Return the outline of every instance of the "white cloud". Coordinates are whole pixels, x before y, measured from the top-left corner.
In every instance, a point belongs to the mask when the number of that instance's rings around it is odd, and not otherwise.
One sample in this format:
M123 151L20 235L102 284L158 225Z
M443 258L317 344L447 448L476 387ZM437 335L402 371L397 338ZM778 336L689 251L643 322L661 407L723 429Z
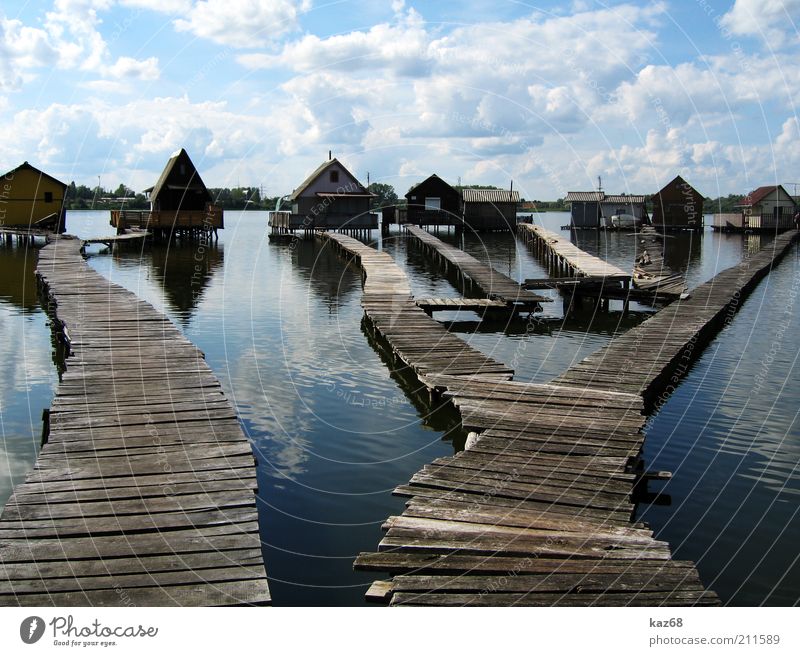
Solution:
M187 18L176 19L175 23L176 30L190 32L198 37L208 39L217 43L237 48L256 48L280 35L297 28L299 15L311 8L311 0L204 0L195 4L187 13Z
M771 47L779 47L791 41L797 44L798 38L798 28L796 23L800 18L800 0L735 0L733 7L720 20L720 24L724 30L737 35L758 37L762 39Z
M120 0L121 5L140 9L144 9L157 12L172 14L177 14L184 13L190 10L192 6L192 0Z
M54 64L58 58L58 53L51 43L48 34L43 30L25 26L18 20L11 20L0 14L0 90L15 90L20 88L30 70L48 66Z
M128 57L120 57L113 66L106 68L106 74L113 78L122 79L154 80L159 78L160 73L157 58L151 57L145 60L138 60Z

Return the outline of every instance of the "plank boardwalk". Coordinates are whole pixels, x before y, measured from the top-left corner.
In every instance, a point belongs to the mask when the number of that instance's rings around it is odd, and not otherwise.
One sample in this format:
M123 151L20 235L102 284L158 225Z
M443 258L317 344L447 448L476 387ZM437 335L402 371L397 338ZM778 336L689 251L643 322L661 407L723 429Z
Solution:
M522 240L527 244L555 270L559 276L588 277L603 279L609 282L619 281L627 285L631 278L631 274L603 260L585 252L560 235L537 225L522 223L518 225L518 233Z
M678 297L685 291L686 285L685 277L682 273L670 270L667 266L664 256L666 245L665 240L672 237L659 234L652 226L645 226L635 235L636 243L636 260L634 269L633 284L636 289L651 292L656 295L668 298Z
M692 289L690 297L674 302L634 328L615 338L603 348L573 366L555 381L559 384L584 384L598 390L612 390L641 395L650 401L680 378L701 348L732 319L746 296L771 269L775 262L783 256L798 238L798 232L793 230L779 236L770 244L754 254L748 254L741 263L723 271L707 282Z
M672 560L668 544L655 539L647 526L631 523L634 506L630 496L638 475L631 470L642 447L643 399L639 394L594 389L586 385L514 383L507 368L500 377L496 372L462 366L446 369L462 353L475 354L465 343L452 335L437 359L439 331L424 314L405 315L415 305L391 301L397 293L408 299L408 284L404 274L389 256L341 234L329 233L320 237L336 244L359 262L366 276L363 303L368 321L420 376L421 381L452 400L461 412L464 427L473 431L466 451L435 460L394 492L410 498L402 515L388 518L378 552L358 555L356 568L393 573L391 580L376 582L367 593L370 599L394 604L451 605L716 605L719 598L704 588L692 563ZM392 323L387 322L386 304L398 307ZM398 334L397 325L408 326Z
M517 304L529 307L535 306L542 302L547 302L551 299L524 289L520 284L461 250L451 245L445 243L419 226L407 225L406 230L408 235L446 265L454 268L461 277L470 281L491 299L498 299L504 301L507 305Z
M62 328L70 351L49 416L49 436L31 473L18 485L0 517L0 605L63 606L268 605L270 596L263 562L255 501L256 480L253 453L234 412L202 355L159 311L91 269L80 256L81 240L58 237L39 251L38 276L48 292L51 315Z

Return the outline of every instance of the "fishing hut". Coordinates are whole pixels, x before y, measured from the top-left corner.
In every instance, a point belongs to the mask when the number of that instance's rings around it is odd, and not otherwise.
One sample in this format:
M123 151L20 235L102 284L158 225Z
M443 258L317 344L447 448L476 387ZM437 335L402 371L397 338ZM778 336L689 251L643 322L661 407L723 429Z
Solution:
M568 192L565 201L570 204L571 220L570 229L623 228L634 228L647 220L646 199L644 195L622 194L607 194L600 188L596 191L588 191Z
M464 188L461 192L463 226L474 231L515 231L517 222L516 214L520 203L519 192L512 189L508 190L489 188Z
M131 230L146 230L156 237L178 237L217 236L217 230L224 227L223 211L221 207L214 205L212 197L185 149L181 149L171 157L158 180L154 186L144 190L149 196L151 209L143 211L121 210L111 210L111 225L117 229L118 234Z
M680 176L677 176L652 197L653 206L652 221L653 226L659 231L682 230L703 230L703 213L704 197Z
M269 224L272 235L291 234L299 230L310 232L318 230L334 230L359 234L366 233L377 228L377 215L370 212L374 196L337 158L330 158L314 170L289 196L291 212L276 212L271 215Z
M406 222L421 227L433 225L461 226L463 222L461 203L461 196L457 190L435 174L411 187L405 196L407 203Z
M0 235L4 235L9 243L15 235L20 240L25 240L39 234L60 233L65 232L65 202L67 185L30 164L26 161L16 168L4 174L0 180Z
M780 184L760 187L750 192L737 207L738 211L729 213L719 213L713 215L712 226L715 231L731 231L736 232L769 230L774 231L780 231L789 229L793 227L793 218L798 209L794 200Z

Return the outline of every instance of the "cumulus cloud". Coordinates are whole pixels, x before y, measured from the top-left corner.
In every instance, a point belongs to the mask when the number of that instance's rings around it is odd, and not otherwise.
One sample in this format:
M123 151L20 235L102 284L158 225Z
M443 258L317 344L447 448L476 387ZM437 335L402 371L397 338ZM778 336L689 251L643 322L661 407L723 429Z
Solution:
M191 33L198 37L208 39L217 43L237 48L255 48L280 35L297 28L299 15L311 8L311 0L204 0L194 4L186 13L186 18L177 19L174 24L177 30Z
M771 47L779 47L789 42L798 43L798 31L797 22L800 17L800 0L735 0L734 4L730 11L723 15L720 20L721 27L737 35L758 37L762 39Z

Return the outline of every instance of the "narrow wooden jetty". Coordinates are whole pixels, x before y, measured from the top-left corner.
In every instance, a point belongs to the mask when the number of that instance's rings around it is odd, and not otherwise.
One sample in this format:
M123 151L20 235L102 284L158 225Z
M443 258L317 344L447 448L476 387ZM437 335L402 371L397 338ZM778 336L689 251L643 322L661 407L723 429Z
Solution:
M721 272L707 282L692 289L689 297L674 302L634 328L617 337L604 347L573 366L564 374L555 380L556 384L583 384L598 390L615 390L641 395L650 402L686 372L689 365L708 341L733 318L747 295L789 249L798 237L798 232L793 230L780 235L771 243L756 253L748 256L739 264Z
M416 305L424 310L429 314L435 311L470 311L481 313L487 310L506 310L508 307L504 301L497 299L488 299L462 298L417 298L415 301Z
M705 590L692 563L672 560L668 544L655 539L647 526L630 523L633 512L632 489L643 477L633 469L643 441L643 400L639 394L593 389L585 385L513 383L508 367L500 375L491 368L452 366L463 353L474 359L475 351L452 334L440 352L440 330L428 327L433 322L413 304L392 300L399 294L408 299L407 278L390 257L342 235L328 234L320 237L333 242L359 261L366 277L363 303L368 323L397 351L425 384L453 401L460 410L464 427L473 431L466 450L454 456L437 459L395 492L410 498L402 515L388 518L378 553L361 553L355 563L356 568L394 573L392 580L375 582L367 598L393 604L477 605L687 605L719 603L715 594ZM387 306L396 309L393 322L388 321ZM408 331L397 331L394 326L407 326Z
M153 235L151 232L144 230L134 230L115 235L86 239L83 240L83 246L90 244L103 244L110 247L118 243L126 243L142 241Z
M661 297L667 300L673 300L680 297L686 291L686 282L685 277L682 273L673 271L667 267L664 256L666 245L664 240L672 238L660 234L651 226L645 226L635 235L636 241L636 256L633 279L633 286L638 290L650 293L655 297Z
M394 578L376 582L367 594L371 599L395 604L438 605L649 605L719 605L716 594L705 589L692 563L672 560L668 544L655 539L645 524L633 523L632 489L648 477L641 467L645 398L683 372L708 339L731 318L746 295L790 247L798 234L786 235L740 265L727 270L693 292L690 300L675 303L546 385L488 380L480 376L428 376L428 381L457 404L465 427L474 430L464 452L432 462L395 492L410 498L402 515L389 518L384 526L387 532L376 553L362 553L355 562L357 568L389 572Z
M626 288L631 280L631 274L603 260L585 252L560 235L537 225L522 223L518 225L518 233L522 240L547 262L551 269L555 271L557 277L590 277L594 279L600 279L608 283L622 283Z
M552 300L524 289L520 284L461 250L440 240L421 227L413 225L406 225L407 234L442 262L454 268L460 277L470 281L491 299L501 300L508 305L521 306L521 309L536 308L540 303Z
M50 606L211 605L269 604L270 596L263 562L255 500L256 480L253 454L234 411L202 355L163 314L90 268L80 255L81 241L73 238L56 238L39 251L38 275L49 297L49 312L69 352L49 416L46 439L32 472L18 485L0 517L0 605Z
M431 391L436 386L428 379L432 375L474 376L479 375L491 380L509 380L513 375L513 370L467 345L464 341L448 332L444 326L430 317L414 301L406 275L387 253L378 251L347 235L331 232L318 232L317 237L344 252L361 267L364 283L362 303L371 330L387 339L397 363L410 369Z

